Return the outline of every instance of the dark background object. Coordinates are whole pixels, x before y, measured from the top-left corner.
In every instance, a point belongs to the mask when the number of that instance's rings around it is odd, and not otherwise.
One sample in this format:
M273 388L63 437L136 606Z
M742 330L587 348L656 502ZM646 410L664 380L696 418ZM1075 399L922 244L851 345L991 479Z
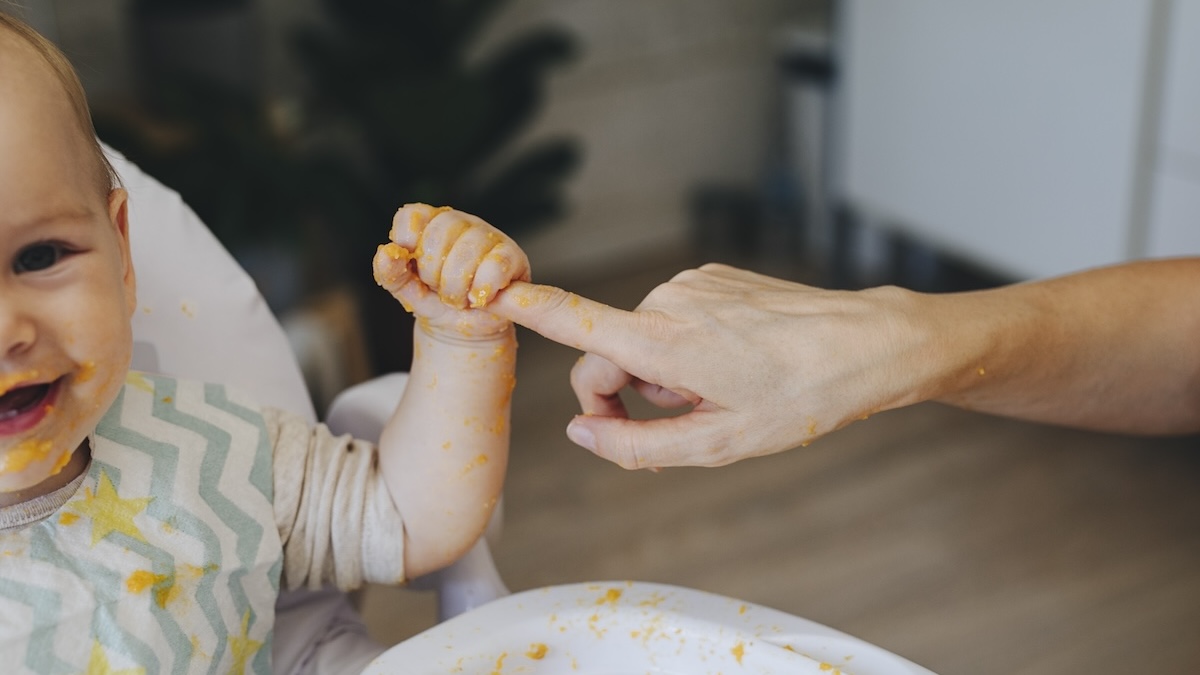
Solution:
M277 314L306 297L338 284L353 288L362 309L373 372L408 369L411 359L411 319L372 281L369 266L376 245L385 241L392 214L401 204L416 201L453 206L480 216L513 236L549 225L565 211L564 183L581 161L581 149L572 138L552 138L512 147L542 105L547 73L576 56L575 38L561 28L547 27L526 32L482 55L472 53L481 31L504 0L389 2L382 0L332 0L322 3L328 21L296 30L290 50L308 84L292 103L269 99L261 85L262 35L252 0L140 0L129 7L139 69L138 104L132 108L96 114L100 137L179 193L256 277ZM299 279L299 288L274 290L267 276ZM269 272L255 270L255 261L270 259Z

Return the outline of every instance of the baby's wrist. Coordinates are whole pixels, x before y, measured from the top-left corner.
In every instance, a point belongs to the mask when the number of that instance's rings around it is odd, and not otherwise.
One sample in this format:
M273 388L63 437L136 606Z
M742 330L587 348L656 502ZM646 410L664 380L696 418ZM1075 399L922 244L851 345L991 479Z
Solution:
M426 338L443 344L463 346L488 346L499 343L504 343L515 339L515 329L511 321L495 318L494 325L482 326L461 321L454 325L446 326L437 324L423 317L416 317L416 331Z

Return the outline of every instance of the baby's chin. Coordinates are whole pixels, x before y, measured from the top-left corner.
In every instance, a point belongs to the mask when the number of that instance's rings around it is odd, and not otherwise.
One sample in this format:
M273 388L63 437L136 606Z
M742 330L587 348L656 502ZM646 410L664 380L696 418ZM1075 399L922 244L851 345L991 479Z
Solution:
M4 450L2 463L0 467L0 492L9 495L34 491L31 497L48 492L73 479L75 475L68 476L63 473L77 449L82 445L84 438L44 440L37 438L27 438ZM46 483L55 483L43 491L34 489Z

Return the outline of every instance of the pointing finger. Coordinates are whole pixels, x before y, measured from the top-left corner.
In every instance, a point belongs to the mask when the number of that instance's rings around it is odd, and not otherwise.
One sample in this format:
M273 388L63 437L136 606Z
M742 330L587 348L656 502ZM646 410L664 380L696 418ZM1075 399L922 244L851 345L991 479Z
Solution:
M649 347L656 342L656 336L648 334L644 327L644 316L611 307L556 287L519 282L515 282L504 290L487 306L487 310L528 328L553 341L602 356L620 366L627 368L629 361L646 353Z

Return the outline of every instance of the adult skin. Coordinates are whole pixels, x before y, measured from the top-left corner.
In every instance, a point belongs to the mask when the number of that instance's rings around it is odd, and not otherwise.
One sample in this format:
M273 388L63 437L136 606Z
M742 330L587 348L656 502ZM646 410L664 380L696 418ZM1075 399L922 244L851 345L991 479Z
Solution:
M633 312L619 310L553 287L515 283L487 308L552 340L589 352L573 368L570 380L584 412L569 423L568 437L597 454L626 468L693 465L716 466L797 447L873 413L931 400L983 412L1102 431L1156 435L1200 432L1200 257L1135 262L983 291L929 295L889 286L853 292L824 290L714 263L686 271L652 290ZM617 392L628 386L661 408L691 407L679 416L651 420L630 420Z

